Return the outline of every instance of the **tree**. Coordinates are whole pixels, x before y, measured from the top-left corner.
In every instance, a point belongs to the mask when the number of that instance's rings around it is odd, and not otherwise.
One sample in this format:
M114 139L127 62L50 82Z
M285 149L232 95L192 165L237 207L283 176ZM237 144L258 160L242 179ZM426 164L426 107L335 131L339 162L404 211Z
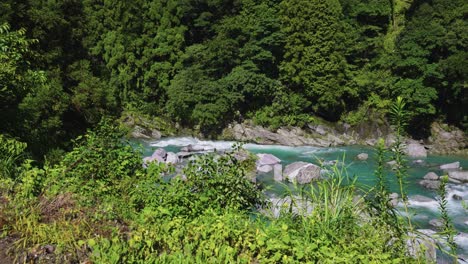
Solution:
M286 38L284 58L280 66L281 80L293 91L301 93L312 103L312 109L318 114L335 120L344 108L344 99L350 92L346 86L346 74L347 64L344 54L346 41L343 29L341 5L338 0L294 0L292 1L282 1L281 6L282 30Z
M19 138L28 143L28 147L37 154L46 152L47 147L53 147L59 140L62 131L62 116L67 106L67 96L63 92L60 85L47 80L46 74L42 71L35 70L30 65L28 58L30 52L29 47L35 41L25 38L25 30L10 31L8 24L2 24L0 28L0 116L1 121L0 132Z

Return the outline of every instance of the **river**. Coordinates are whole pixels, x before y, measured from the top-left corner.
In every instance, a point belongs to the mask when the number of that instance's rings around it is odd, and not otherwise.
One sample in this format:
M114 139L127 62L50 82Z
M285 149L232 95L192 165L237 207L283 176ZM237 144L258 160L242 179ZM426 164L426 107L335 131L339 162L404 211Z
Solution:
M374 186L376 179L374 172L376 168L376 154L373 148L365 146L349 146L324 148L304 146L300 147L294 147L270 145L244 144L244 148L254 153L267 153L272 154L281 159L283 167L295 161L303 161L318 164L318 161L343 161L349 176L357 177L357 183L361 186ZM431 229L429 221L438 218L439 212L436 192L422 187L418 182L429 172L434 172L438 175L443 175L443 171L439 169L439 165L459 161L462 168L468 169L468 157L430 155L426 158L407 159L409 167L406 187L409 197L411 217L418 229ZM448 203L449 213L456 229L460 232L456 239L457 243L460 247L460 254L468 255L468 208L464 207L463 202L468 206L468 184L457 184L449 183L447 187L448 193ZM218 150L229 150L235 142L221 141L204 141L189 137L180 137L178 138L165 138L155 141L139 141L143 144L145 156L150 156L155 149L161 147L169 151L178 152L181 147L191 144L211 146ZM272 173L257 175L258 181L274 190L279 190L278 185L273 179ZM398 192L397 180L391 170L387 170L386 176L391 192ZM367 153L370 157L365 161L360 161L355 157L360 153ZM453 195L458 195L462 200L453 199ZM428 198L424 200L421 196ZM397 208L401 208L401 203Z

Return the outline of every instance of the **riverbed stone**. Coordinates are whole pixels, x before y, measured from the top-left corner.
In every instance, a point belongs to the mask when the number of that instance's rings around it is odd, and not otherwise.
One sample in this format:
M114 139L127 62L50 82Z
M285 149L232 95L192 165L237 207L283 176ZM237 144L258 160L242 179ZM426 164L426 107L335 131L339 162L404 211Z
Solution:
M275 156L271 154L260 153L262 154L257 154L258 159L257 162L257 166L272 165L273 165L277 164L281 162L281 160Z
M393 207L396 207L398 205L399 199L399 194L397 193L392 193L390 194L389 195L389 205Z
M430 172L426 174L423 178L426 180L433 180L431 181L439 180L439 176L435 173L434 172Z
M163 149L163 148L159 148L157 149L153 152L152 157L157 156L158 156L164 159L166 158L167 154L166 150Z
M446 164L440 165L440 169L443 170L458 170L460 167L460 162L457 161L457 162L450 163Z
M441 183L439 182L441 181L431 180L423 180L419 181L419 184L428 189L435 190L439 189Z
M436 249L436 244L437 244L435 240L429 236L422 236L417 233L409 233L406 243L408 251L408 253L411 257L418 258L422 257L429 263L433 263L437 260Z
M429 221L429 225L436 229L440 229L443 228L444 224L442 220L440 219L433 219Z
M309 183L313 180L320 179L320 174L321 170L320 167L314 164L305 162L294 162L294 163L287 165L283 173L288 180L292 182L296 182L300 184L304 184Z
M357 155L357 159L363 161L367 160L368 158L368 154L366 153L361 153Z
M273 170L273 166L271 165L260 165L262 166L257 166L257 171L261 173L267 173Z
M427 203L435 201L435 200L425 196L421 195L415 195L410 197L411 200L410 199L410 203L411 205L411 201L424 203Z
M166 161L163 158L157 155L152 156L143 158L143 166L146 167L147 167L149 163L154 162L164 163Z
M177 164L179 161L178 155L172 152L168 152L166 156L166 163L171 164Z
M282 164L275 164L273 167L274 180L277 181L281 181L283 180L282 169Z
M409 144L408 143L406 150L406 154L410 157L427 157L427 151L424 146L418 143L414 142Z
M180 151L183 152L211 152L215 150L215 149L213 146L197 144L189 144L188 146L182 147Z
M468 182L468 171L449 171L448 173L448 177L451 179L465 183Z

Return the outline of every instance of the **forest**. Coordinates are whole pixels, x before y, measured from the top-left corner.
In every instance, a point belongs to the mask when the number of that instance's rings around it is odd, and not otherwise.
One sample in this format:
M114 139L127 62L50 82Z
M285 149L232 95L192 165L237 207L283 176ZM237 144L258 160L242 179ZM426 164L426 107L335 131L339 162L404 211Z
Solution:
M273 130L283 126L301 127L317 119L354 126L378 118L403 117L403 110L394 107L396 98L405 103L404 118L396 124L417 140L430 136L430 123L438 121L455 126L466 132L468 128L468 89L466 83L468 72L468 4L463 0L61 0L0 0L0 255L0 263L78 263L316 263L420 263L428 260L424 254L408 256L405 244L412 231L409 219L399 217L390 205L384 178L384 160L391 156L396 160L403 204L406 198L404 190L405 164L399 133L395 148L386 150L382 144L377 146L379 162L376 174L378 185L364 191L352 183L343 186L344 173L336 168L331 181L324 181L313 187L300 189L300 195L316 204L310 216L285 207L278 218L259 213L266 206L265 198L259 187L245 178L255 160L240 162L232 155L199 157L183 170L187 180L165 180L163 176L174 174L172 166L154 164L142 169L142 152L124 140L126 132L113 122L127 112L155 117L215 139L227 125L246 120ZM444 213L445 184L443 180L440 192L444 230L452 256L456 254L450 220ZM298 197L290 191L291 204Z
M391 100L400 95L408 104L410 115L410 130L415 138L428 137L430 123L436 119L466 129L468 97L466 85L467 37L466 2L462 0L445 1L441 0L297 0L281 1L225 0L85 1L67 0L53 1L3 0L0 4L0 78L1 132L26 142L32 152L40 156L55 148L70 147L68 141L98 123L102 116L118 116L124 109L166 118L183 126L196 129L209 137L215 135L230 122L251 119L263 126L278 127L284 125L302 126L316 116L332 122L345 122L353 125L375 116L386 116Z

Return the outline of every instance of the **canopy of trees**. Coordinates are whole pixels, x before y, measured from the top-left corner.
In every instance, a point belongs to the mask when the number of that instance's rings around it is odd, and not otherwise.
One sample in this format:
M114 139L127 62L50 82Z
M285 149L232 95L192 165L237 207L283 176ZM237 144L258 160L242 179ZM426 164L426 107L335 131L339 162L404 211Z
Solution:
M215 133L230 122L249 117L262 124L271 125L270 120L287 120L287 124L297 125L314 115L331 121L358 122L366 118L358 115L371 109L385 113L385 102L400 95L408 102L414 134L422 137L431 121L439 119L464 128L468 126L467 110L468 100L466 80L468 71L466 0L393 0L196 0L104 1L96 0L20 1L6 0L0 4L0 101L1 132L21 138L32 146L33 137L53 147L98 122L103 115L117 114L124 109L133 109L147 114L165 116L186 126L197 128L205 134Z

